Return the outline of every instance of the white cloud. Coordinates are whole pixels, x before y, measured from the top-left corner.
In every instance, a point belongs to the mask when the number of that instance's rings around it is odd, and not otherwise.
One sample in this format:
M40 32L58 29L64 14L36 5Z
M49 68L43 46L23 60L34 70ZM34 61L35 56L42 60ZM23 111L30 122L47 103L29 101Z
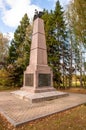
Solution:
M13 28L17 27L21 19L24 15L26 12L31 20L32 20L34 14L34 10L36 9L38 10L42 10L41 8L33 4L31 4L31 0L0 0L0 10L1 16L0 16L4 23L6 25L10 27L15 27ZM59 0L62 6L67 4L70 0ZM57 0L49 0L47 1L52 1L54 6L55 6L55 4Z
M0 7L2 14L2 19L5 24L6 25L10 27L17 27L21 19L24 15L26 12L31 20L32 19L34 14L34 11L35 9L42 10L41 8L35 5L33 5L31 4L31 0L0 0Z
M0 2L0 9L3 5L3 4L2 0Z
M64 7L72 0L59 0L60 4ZM53 5L54 7L57 0L49 0L47 1L52 1L53 3Z
M10 42L14 37L14 33L10 32L8 33L3 33L3 36L9 39Z
M66 6L71 0L59 0L62 6Z
M6 9L4 7L3 0L0 0L0 9L2 10Z

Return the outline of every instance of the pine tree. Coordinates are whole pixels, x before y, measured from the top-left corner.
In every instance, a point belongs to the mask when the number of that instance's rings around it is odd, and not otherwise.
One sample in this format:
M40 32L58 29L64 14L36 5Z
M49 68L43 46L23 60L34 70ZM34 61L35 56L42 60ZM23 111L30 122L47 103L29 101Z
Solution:
M45 10L44 13L44 15L42 16L45 22L46 39L47 43L48 57L48 61L50 66L52 67L53 71L53 76L54 82L57 86L57 83L59 87L62 81L61 80L61 75L62 71L61 66L61 61L63 61L63 73L65 70L65 64L67 60L67 47L68 49L67 43L67 39L66 26L64 20L64 15L63 17L64 11L63 13L62 8L58 0L56 3L56 6L54 11L51 10L50 14L49 12Z
M61 82L63 85L63 87L65 87L64 84L64 78L65 78L64 76L66 72L66 68L69 56L68 58L69 53L68 55L68 51L69 47L68 49L67 36L66 25L64 19L64 12L62 7L61 6L59 0L58 2L57 0L55 9L54 13L55 29L54 33L55 32L56 44L55 48L57 52L58 51L57 55L56 55L58 59L58 62L54 64L56 65L54 66L58 66L55 71L56 72L57 72L55 77L57 78L55 79L59 79L57 81L60 87Z
M45 28L46 40L47 45L48 59L48 64L52 67L53 73L53 79L55 84L56 80L56 69L57 67L55 65L57 61L58 63L58 57L56 56L58 52L56 49L56 45L55 47L56 43L56 39L54 33L55 28L54 19L54 14L52 10L50 11L52 12L49 12L46 10L45 9L43 14L45 14L41 17L44 19Z
M11 80L14 84L15 87L15 85L17 86L19 85L20 86L22 85L23 73L26 68L26 67L29 63L30 48L31 40L31 26L27 15L26 13L20 22L20 24L16 30L14 34L14 38L11 43L11 45L9 49L8 65L9 64L10 64L8 68L10 69L11 66L12 72L13 73L9 73L9 76Z

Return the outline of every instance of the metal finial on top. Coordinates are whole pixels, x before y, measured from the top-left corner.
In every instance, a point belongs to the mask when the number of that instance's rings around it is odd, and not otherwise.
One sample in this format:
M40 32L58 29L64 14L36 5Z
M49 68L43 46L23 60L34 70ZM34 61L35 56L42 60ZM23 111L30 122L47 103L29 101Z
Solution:
M42 11L39 11L39 13L37 9L35 9L35 12L34 16L33 21L38 18L42 18L40 17L44 14L43 13Z

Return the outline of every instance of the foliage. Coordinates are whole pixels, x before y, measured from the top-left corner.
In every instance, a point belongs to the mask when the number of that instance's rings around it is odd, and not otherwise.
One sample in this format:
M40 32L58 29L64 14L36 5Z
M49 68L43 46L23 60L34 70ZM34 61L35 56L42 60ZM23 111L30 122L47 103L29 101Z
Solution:
M71 58L70 62L71 61L70 67L73 67L74 66L73 62L75 62L75 66L76 72L77 70L80 74L80 83L82 87L83 85L82 81L83 77L82 67L83 65L82 60L83 56L82 58L82 53L83 49L85 52L85 47L84 49L86 42L86 15L85 11L86 13L86 7L85 9L86 3L86 1L85 0L79 1L81 0L73 0L75 1L71 1L69 4L65 14L66 14L66 18L68 31L69 32L68 35L69 33L68 37L69 35L70 49L71 55L70 60ZM70 78L69 78L71 82L70 85L72 82L72 74L74 73L70 73Z
M0 87L2 87L7 86L8 80L8 71L5 70L7 69L2 68L4 69L0 69Z
M83 66L81 52L82 54L82 51L86 46L86 1L84 0L74 0L69 3L68 8L67 7L65 14L62 7L61 6L59 1L56 2L55 8L54 10L49 12L48 10L44 9L42 18L43 18L45 26L46 41L47 45L48 59L48 63L52 68L53 72L54 86L64 87L67 86L71 87L72 85L73 74L76 68L76 72L78 71L80 75L80 80L81 86L85 86L85 80L84 75L82 71ZM20 24L14 34L14 39L11 41L9 49L8 64L7 71L9 72L8 74L9 80L9 84L13 86L20 86L22 85L23 73L27 66L29 62L30 47L31 41L31 31L32 29L28 18L26 13L20 22ZM6 43L2 45L6 45L4 51L1 48L2 53L0 53L0 62L2 61L6 62L7 54L7 41ZM0 46L1 45L3 40L0 39ZM0 38L1 38L2 34L0 34ZM84 65L85 67L85 62Z
M73 9L77 16L78 17L74 20L76 20L74 24L75 24L74 27L75 29L75 33L79 40L79 42L84 44L85 46L86 42L86 1L84 0L80 1L82 0L74 0L73 5Z
M23 73L26 68L26 67L29 63L30 48L31 40L31 26L29 22L29 20L27 15L26 13L20 22L20 24L16 30L14 34L14 38L11 42L11 45L9 49L8 65L9 77L14 85L15 86L20 86L22 85ZM12 70L10 73L10 66Z
M82 0L75 0L71 2L70 3L68 6L68 11L67 12L69 15L70 21L69 19L70 26L75 37L75 41L76 40L81 44L85 45L86 43L86 36L85 38L86 34L86 10L85 5L86 7L86 1L84 0L80 1Z
M0 34L0 68L5 66L6 64L6 60L8 55L8 51L9 43L8 45L9 39L6 37L1 33Z
M63 62L63 64L65 64L65 60L67 60L66 56L67 57L66 53L67 55L67 48L68 50L67 43L67 38L66 25L64 21L64 11L63 13L62 8L58 0L56 3L56 6L54 11L51 10L50 14L47 10L44 10L44 15L42 17L44 20L45 25L46 39L47 44L48 58L48 62L50 66L51 66L53 70L53 74L54 84L58 84L60 86L61 81L62 83L61 78L61 59ZM65 56L62 55L66 54L65 55Z

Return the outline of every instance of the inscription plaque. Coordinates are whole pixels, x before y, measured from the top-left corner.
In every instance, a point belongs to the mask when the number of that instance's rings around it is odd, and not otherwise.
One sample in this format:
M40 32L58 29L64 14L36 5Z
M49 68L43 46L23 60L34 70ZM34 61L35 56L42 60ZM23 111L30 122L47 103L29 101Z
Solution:
M25 74L25 86L33 86L33 74Z
M51 74L39 74L38 79L38 86L40 87L47 86L51 86Z

